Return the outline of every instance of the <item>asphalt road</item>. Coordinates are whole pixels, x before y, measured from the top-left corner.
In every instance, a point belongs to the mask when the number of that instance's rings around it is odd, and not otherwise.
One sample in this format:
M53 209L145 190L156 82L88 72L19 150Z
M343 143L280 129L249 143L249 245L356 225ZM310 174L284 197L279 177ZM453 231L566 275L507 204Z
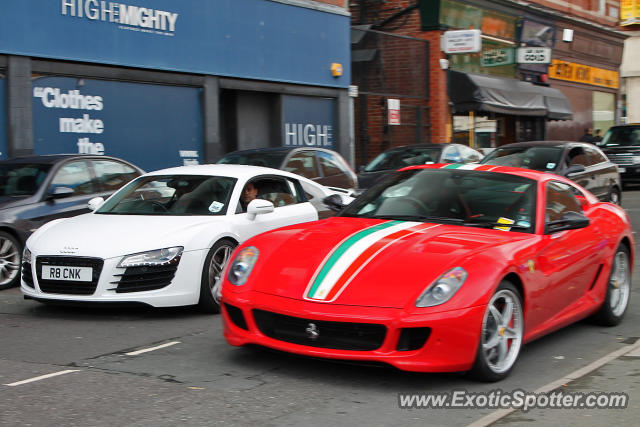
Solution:
M500 383L486 384L473 382L463 374L415 374L389 369L305 359L258 349L229 347L223 339L220 317L201 314L192 309L93 309L47 306L24 300L17 288L0 292L0 425L67 426L101 426L246 425L258 423L262 426L399 425L467 425L492 413L494 409L399 409L397 393L433 393L464 389L472 392L519 389L533 391L636 341L640 336L640 298L638 294L639 274L636 267L630 307L623 323L615 328L605 328L583 321L527 345L512 375ZM623 193L623 205L630 213L636 230L640 225L640 188ZM563 417L547 416L545 424L567 425L569 414ZM601 424L602 420L584 418L579 421L584 426ZM594 382L582 389L599 391L605 387ZM54 373L58 375L27 382L22 381ZM512 416L512 421L526 424L528 420Z

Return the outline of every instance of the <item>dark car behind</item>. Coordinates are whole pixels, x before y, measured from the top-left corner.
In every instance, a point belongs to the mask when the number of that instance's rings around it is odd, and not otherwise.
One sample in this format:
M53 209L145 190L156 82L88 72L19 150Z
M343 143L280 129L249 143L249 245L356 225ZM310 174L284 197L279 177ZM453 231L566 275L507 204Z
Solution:
M270 167L294 173L305 177L325 186L351 190L355 190L358 184L356 175L339 153L328 149L309 147L271 147L236 151L226 154L216 163L225 164L239 164Z
M433 163L472 163L479 162L483 156L480 152L461 144L436 143L432 144L419 144L396 147L387 150L378 155L361 170L358 174L359 189L363 190L369 188L381 177L388 173L402 168L408 166Z
M605 134L602 140L598 145L611 161L618 165L621 178L623 184L635 183L640 185L640 124L625 124L611 127Z
M87 203L92 197L107 197L132 179L144 173L142 169L126 161L112 157L70 154L20 157L0 162L0 290L19 284L22 252L26 239L39 227L50 220L78 215L89 211Z
M620 204L622 186L617 166L609 160L605 154L595 145L588 143L565 141L529 141L504 145L499 147L484 158L480 163L497 165L518 167L548 172L567 177L582 186L601 200Z

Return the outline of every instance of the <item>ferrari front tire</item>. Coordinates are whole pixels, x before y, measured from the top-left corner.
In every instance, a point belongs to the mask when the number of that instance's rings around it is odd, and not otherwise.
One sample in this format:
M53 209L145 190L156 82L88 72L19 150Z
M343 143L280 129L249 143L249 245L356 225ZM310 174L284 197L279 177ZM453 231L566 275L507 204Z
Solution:
M222 272L231 255L237 244L237 243L229 239L221 239L213 245L205 260L202 276L200 292L200 297L198 305L202 311L213 314L219 313L219 305L215 299L216 285L221 279Z
M475 361L470 374L479 381L492 382L497 381L507 377L515 364L521 349L523 337L523 319L522 298L517 288L510 281L502 281L495 292L486 308L481 329L481 334Z
M629 302L631 283L631 269L629 251L625 245L620 244L614 256L604 301L600 309L595 316L595 320L600 324L606 326L614 326L620 323L626 312Z

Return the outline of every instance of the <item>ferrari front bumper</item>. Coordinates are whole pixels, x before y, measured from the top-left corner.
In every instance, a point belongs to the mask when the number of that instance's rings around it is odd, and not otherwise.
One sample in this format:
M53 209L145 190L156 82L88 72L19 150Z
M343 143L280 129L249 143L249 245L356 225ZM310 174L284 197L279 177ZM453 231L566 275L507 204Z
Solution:
M254 344L282 351L314 357L355 361L365 361L386 363L402 370L425 372L444 372L465 371L471 368L475 359L485 306L478 306L448 311L435 312L431 309L414 309L411 313L400 309L338 305L296 300L252 291L241 293L225 292L222 296L222 312L225 338L229 344L236 346ZM322 340L324 332L333 335L332 339ZM419 339L426 332L426 340ZM367 345L377 340L369 349ZM349 343L354 343L350 350Z

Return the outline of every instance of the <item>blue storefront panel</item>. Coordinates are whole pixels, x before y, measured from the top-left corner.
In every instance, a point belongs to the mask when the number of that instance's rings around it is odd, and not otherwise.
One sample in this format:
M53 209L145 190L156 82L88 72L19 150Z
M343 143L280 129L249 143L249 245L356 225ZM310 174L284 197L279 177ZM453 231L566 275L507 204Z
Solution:
M318 147L334 149L334 100L329 98L324 98L301 96L294 96L286 95L282 97L283 113L283 146L299 146Z
M158 85L60 77L44 77L33 80L34 154L66 153L85 153L110 155L126 159L149 171L166 167L200 163L202 158L202 130L201 89Z
M11 54L206 74L347 88L350 81L350 43L349 16L266 0L123 0L117 1L89 0L1 0L0 5L0 52ZM343 65L344 75L334 78L330 70L332 62Z
M6 116L7 118L6 109L6 81L4 78L0 78L0 159L5 159L8 157L7 152L7 131Z

